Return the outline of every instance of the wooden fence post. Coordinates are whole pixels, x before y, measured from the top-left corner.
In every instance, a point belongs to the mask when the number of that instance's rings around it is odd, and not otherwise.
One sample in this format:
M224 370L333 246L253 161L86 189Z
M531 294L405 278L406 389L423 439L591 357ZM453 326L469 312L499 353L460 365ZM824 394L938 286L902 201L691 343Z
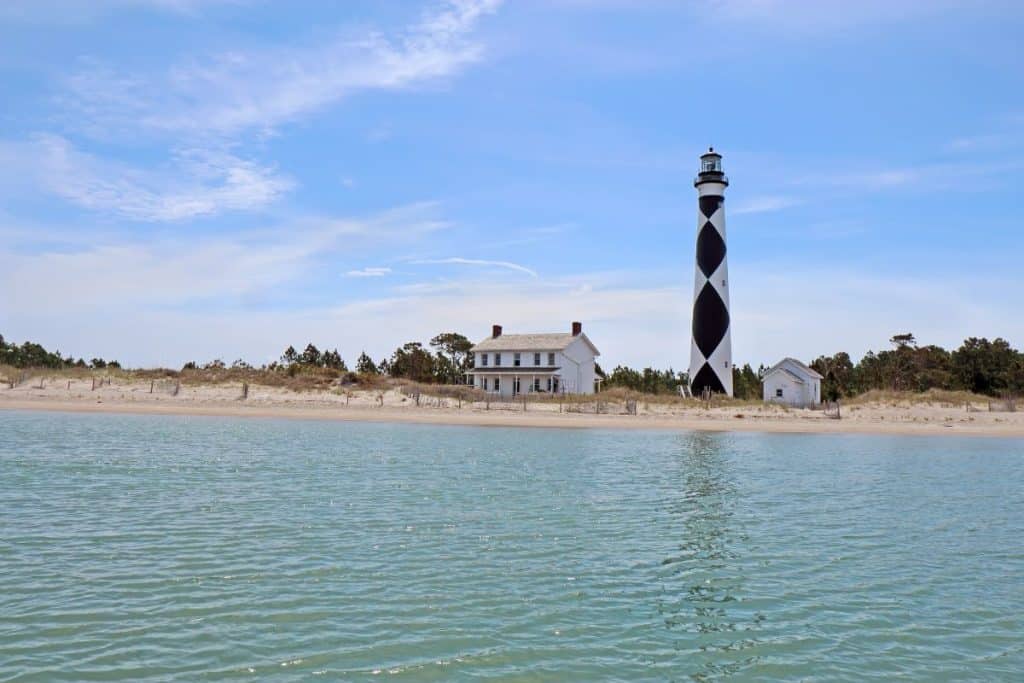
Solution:
M242 397L241 395L242 400L246 400L248 398L249 390L249 386L247 382L243 382L242 389Z
M92 379L92 384L91 391L94 391L96 388L96 379L94 376Z

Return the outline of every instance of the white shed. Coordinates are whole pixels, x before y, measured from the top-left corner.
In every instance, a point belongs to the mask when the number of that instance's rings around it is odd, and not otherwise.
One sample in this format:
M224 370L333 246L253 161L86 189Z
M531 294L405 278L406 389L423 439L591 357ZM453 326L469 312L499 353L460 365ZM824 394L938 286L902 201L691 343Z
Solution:
M803 407L817 405L821 402L821 385L822 375L796 359L787 357L768 370L763 378L763 401Z

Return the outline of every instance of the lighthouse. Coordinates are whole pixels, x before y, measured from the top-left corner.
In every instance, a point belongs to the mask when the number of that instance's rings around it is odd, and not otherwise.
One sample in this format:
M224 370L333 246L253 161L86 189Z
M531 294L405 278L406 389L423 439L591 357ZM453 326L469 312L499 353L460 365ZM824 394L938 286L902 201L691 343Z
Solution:
M695 277L692 326L691 355L689 368L690 386L693 395L698 396L707 391L733 396L731 333L729 302L724 192L729 182L722 169L721 155L710 148L700 159L700 169L694 183L698 196L698 212Z

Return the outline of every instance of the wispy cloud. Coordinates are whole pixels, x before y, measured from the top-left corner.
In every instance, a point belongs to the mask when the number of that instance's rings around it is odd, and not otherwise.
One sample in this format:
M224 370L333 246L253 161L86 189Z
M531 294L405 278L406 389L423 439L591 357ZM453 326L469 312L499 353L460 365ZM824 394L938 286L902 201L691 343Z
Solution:
M217 301L226 306L228 301L285 284L303 283L315 267L343 251L346 257L384 245L418 240L444 224L433 218L434 204L424 203L396 209L363 218L339 219L310 218L227 236L153 237L114 235L89 241L71 238L58 243L47 233L34 241L22 234L27 226L12 226L19 233L18 244L0 243L0 292L19 291L17 299L7 302L0 313L21 314L42 310L51 315L60 307L102 311L113 300L120 304L186 308L192 301ZM391 269L384 267L363 268L367 276L387 274ZM0 235L7 231L0 220Z
M975 151L981 149L989 149L997 147L1005 143L1007 138L1005 135L997 134L985 134L981 135L965 136L953 139L948 143L947 148L951 151Z
M315 46L274 47L257 51L232 51L180 63L158 76L121 73L90 60L69 80L65 102L93 133L109 134L110 130L140 130L167 135L211 135L232 136L248 132L265 133L360 91L402 88L451 75L482 57L483 47L469 37L480 17L495 10L500 0L449 0L424 15L418 23L390 37L379 32L341 33L333 41Z
M753 197L741 202L729 210L731 214L752 214L778 211L796 206L802 204L802 200L787 196L774 195L772 196L765 196Z
M178 150L170 164L158 169L142 169L119 162L105 160L79 150L66 138L56 135L40 134L27 143L0 142L0 158L8 169L33 179L35 184L83 208L111 213L127 219L145 221L174 221L215 214L231 210L251 210L272 203L293 187L293 181L270 168L225 152L196 149Z
M510 331L546 331L566 329L570 320L580 320L602 352L602 364L685 368L688 358L689 289L666 280L645 282L642 275L608 282L583 272L572 277L516 281L479 277L449 282L443 287L409 288L330 306L240 309L236 306L191 309L175 306L184 296L246 297L256 287L276 291L304 266L301 259L265 260L266 254L243 251L162 253L154 247L152 252L93 249L73 256L50 254L44 259L9 258L0 249L0 292L44 267L49 277L39 287L23 288L16 307L0 311L0 320L9 329L31 329L33 338L75 353L114 356L131 363L180 365L185 360L240 356L256 362L272 359L295 340L327 340L349 360L364 349L379 359L406 340L426 340L443 330L457 330L473 338L484 337L491 323L500 322ZM808 361L821 354L844 350L857 358L870 348L879 349L894 332L910 329L922 340L952 348L973 333L1019 340L1024 331L1012 282L994 274L995 295L981 302L972 294L975 284L969 276L896 276L856 270L799 269L780 274L774 264L737 271L732 311L734 354L740 362L771 363L788 354ZM75 330L74 348L68 348L67 328ZM826 280L830 287L810 286Z
M899 189L911 189L925 191L939 191L957 189L975 189L976 186L963 182L968 179L993 178L1024 169L1024 159L1008 159L985 162L924 164L915 166L896 167L879 170L849 171L832 172L826 171L796 179L794 185L818 186L860 191L879 191Z
M516 263L505 261L494 260L472 259L457 257L451 257L440 259L422 259L413 261L410 263L429 265L463 265L502 268L527 274L534 278L538 277L538 273L532 269Z
M531 228L515 229L507 231L510 235L515 233L516 237L488 243L486 246L490 248L502 248L527 244L534 244L540 242L549 242L570 231L577 227L575 223L561 223Z
M390 267L366 267L356 270L350 270L345 273L346 277L364 278L373 277L382 277L391 274L392 270Z
M70 24L90 22L112 12L135 9L185 15L197 15L205 8L216 5L243 4L247 0L90 0L86 2L79 0L5 0L0 6L0 20L37 24Z

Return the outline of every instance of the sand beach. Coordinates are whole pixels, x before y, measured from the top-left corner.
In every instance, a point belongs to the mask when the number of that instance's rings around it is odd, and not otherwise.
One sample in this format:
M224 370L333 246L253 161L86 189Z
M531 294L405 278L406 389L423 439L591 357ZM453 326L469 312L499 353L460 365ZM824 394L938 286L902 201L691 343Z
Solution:
M841 406L839 420L820 410L784 408L755 402L705 406L696 401L637 400L636 415L627 413L623 401L608 400L599 407L593 402L532 401L527 403L468 402L421 393L419 400L401 387L372 390L348 389L294 391L290 388L251 385L245 398L240 383L181 384L168 380L143 380L127 377L106 379L97 387L91 378L52 377L27 381L13 387L0 384L0 410L33 410L87 413L124 413L387 422L513 427L644 429L775 432L786 433L855 433L1024 437L1024 412L991 412L986 400L956 403L925 395L865 398Z

